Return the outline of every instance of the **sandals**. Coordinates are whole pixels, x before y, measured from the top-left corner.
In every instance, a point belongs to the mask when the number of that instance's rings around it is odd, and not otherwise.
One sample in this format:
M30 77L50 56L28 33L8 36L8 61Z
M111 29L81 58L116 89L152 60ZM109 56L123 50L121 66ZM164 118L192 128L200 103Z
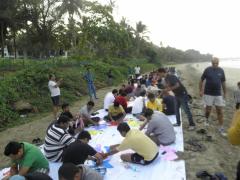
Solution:
M202 144L198 142L199 140L193 138L185 142L189 145L184 147L186 148L185 149L189 151L197 152L201 152L206 151L206 147Z
M217 172L213 175L212 175L205 170L204 170L197 172L196 175L197 178L201 178L203 180L227 180L227 178L223 173L219 172Z

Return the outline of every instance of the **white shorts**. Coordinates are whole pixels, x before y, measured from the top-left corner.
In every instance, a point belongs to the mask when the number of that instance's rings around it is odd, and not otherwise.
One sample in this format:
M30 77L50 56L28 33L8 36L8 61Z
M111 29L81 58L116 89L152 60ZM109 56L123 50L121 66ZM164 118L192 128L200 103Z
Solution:
M225 101L222 96L218 96L204 95L203 98L203 102L205 106L225 106Z

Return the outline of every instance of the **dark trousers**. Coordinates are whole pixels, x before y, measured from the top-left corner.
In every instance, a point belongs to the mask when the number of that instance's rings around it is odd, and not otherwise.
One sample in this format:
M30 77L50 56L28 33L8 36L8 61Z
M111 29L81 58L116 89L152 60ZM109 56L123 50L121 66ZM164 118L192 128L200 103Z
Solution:
M240 103L236 103L236 109L239 109L240 107Z
M189 107L188 102L188 98L187 94L184 94L180 96L176 96L176 114L177 124L179 125L181 124L180 117L180 111L179 111L180 109L178 108L182 107L182 108L186 114L188 118L189 124L189 126L195 126L195 124L192 117L192 114Z

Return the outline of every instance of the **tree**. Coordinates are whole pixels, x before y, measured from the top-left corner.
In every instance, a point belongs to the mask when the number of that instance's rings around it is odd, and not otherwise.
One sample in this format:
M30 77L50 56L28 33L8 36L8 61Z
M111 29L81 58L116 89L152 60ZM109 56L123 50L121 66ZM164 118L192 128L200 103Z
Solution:
M140 51L141 41L145 39L144 38L148 37L144 35L146 34L145 33L147 32L147 26L145 25L140 21L137 23L136 24L136 28L135 33L136 39L136 43L137 49L136 47L138 57L140 53Z
M84 6L84 0L60 0L62 1L61 5L58 6L57 10L59 14L60 18L61 17L66 14L70 15L69 16L68 21L68 27L69 31L68 33L70 36L71 43L74 48L76 45L76 38L77 34L76 27L76 23L74 17L74 15L77 15L79 19L80 17L81 19L81 11L83 10Z

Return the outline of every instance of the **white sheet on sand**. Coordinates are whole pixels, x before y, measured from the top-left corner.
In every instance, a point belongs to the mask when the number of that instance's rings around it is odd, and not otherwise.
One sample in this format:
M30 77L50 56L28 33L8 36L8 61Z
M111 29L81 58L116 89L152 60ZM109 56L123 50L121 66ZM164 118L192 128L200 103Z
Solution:
M151 164L146 166L137 165L128 163L125 163L120 160L120 154L127 152L131 152L131 150L120 152L110 158L109 162L114 168L108 168L103 180L118 180L122 179L127 180L155 180L159 179L166 180L186 180L185 166L185 162L183 160L177 161L172 161L164 160L161 149L159 155L157 159ZM94 147L104 150L104 146L107 146L115 144L120 143L123 139L117 130L117 126L103 126L103 129L99 128L91 127L86 129L92 134L92 139L89 144ZM174 127L176 134L176 142L172 145L168 146L176 151L183 151L183 136L182 127ZM49 175L55 180L59 179L57 178L58 170L62 163L50 163L50 171ZM133 115L127 114L126 118L125 118L131 127L132 128L139 128L139 122ZM103 118L108 113L104 110L99 110L98 117ZM3 176L3 174L9 170L9 168L6 168L0 171L0 180ZM176 123L175 116L168 116L172 123Z

